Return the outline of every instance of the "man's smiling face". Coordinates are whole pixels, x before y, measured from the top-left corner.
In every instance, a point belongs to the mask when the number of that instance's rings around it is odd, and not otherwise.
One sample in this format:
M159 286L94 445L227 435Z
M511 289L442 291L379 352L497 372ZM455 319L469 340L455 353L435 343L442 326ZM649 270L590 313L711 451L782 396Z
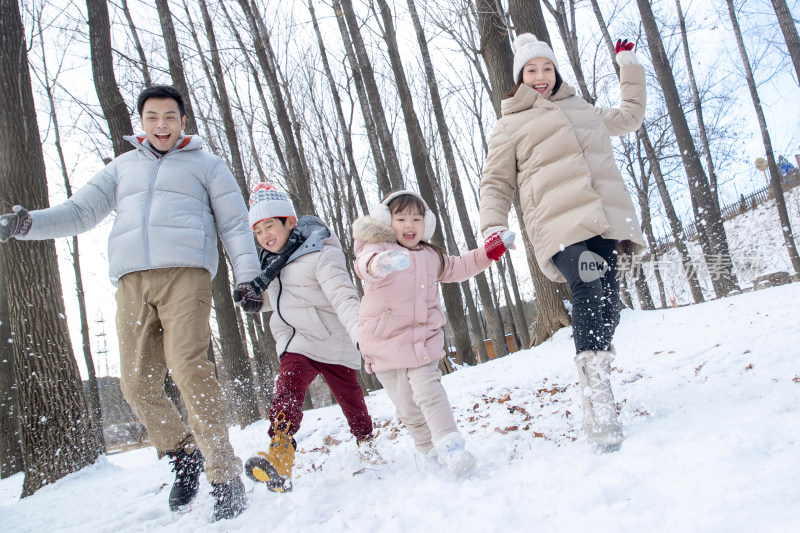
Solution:
M185 126L186 116L181 117L178 104L173 98L148 98L143 106L140 120L148 140L153 147L159 151L166 152L175 146Z

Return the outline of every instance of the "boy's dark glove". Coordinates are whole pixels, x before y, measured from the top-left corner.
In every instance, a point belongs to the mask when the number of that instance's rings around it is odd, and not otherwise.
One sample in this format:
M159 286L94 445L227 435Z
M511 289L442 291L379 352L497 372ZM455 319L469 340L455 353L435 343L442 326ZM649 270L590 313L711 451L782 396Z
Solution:
M264 293L258 294L253 286L252 282L238 283L233 292L233 299L235 304L243 309L247 313L258 313L262 309Z
M0 241L5 242L12 237L20 235L24 235L29 231L32 222L32 218L26 209L16 204L12 209L13 213L7 214L0 216Z

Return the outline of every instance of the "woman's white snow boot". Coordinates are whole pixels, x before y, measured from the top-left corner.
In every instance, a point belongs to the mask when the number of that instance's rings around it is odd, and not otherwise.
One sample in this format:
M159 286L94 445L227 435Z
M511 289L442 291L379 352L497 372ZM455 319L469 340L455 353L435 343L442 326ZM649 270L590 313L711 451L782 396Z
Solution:
M589 442L606 452L616 451L620 446L623 440L622 429L618 422L615 402L609 379L610 371L610 364L613 359L613 354L608 351L584 351L576 354L575 361L579 376L579 382L582 394L583 428Z

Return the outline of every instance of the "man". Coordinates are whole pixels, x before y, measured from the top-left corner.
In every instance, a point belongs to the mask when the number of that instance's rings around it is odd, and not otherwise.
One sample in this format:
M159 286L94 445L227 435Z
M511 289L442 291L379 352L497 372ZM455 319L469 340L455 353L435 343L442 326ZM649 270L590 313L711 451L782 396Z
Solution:
M218 268L217 231L230 257L238 280L247 281L259 276L260 269L243 198L232 174L221 159L201 149L202 138L182 135L186 120L182 95L171 86L153 86L140 93L137 105L145 137L124 137L137 148L114 159L64 204L32 212L15 205L14 212L0 217L0 239L38 240L75 235L93 228L113 210L117 211L108 245L111 283L118 287L116 321L120 346L121 384L124 396L146 428L153 445L170 456L176 476L169 502L173 512L187 507L197 494L200 473L204 468L215 498L213 520L235 517L246 508L247 501L240 475L243 463L234 453L228 435L223 398L212 363L206 359L210 336L211 281ZM163 382L169 370L187 406L191 429L181 421L180 414L164 392Z

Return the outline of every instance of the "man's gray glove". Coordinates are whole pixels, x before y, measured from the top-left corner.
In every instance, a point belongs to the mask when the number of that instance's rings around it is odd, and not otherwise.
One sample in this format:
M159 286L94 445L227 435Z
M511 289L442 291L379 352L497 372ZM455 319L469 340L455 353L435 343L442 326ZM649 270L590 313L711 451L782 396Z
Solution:
M31 228L32 218L26 209L19 205L15 205L12 209L12 213L0 216L0 242L5 242L12 237L20 235L25 235Z

